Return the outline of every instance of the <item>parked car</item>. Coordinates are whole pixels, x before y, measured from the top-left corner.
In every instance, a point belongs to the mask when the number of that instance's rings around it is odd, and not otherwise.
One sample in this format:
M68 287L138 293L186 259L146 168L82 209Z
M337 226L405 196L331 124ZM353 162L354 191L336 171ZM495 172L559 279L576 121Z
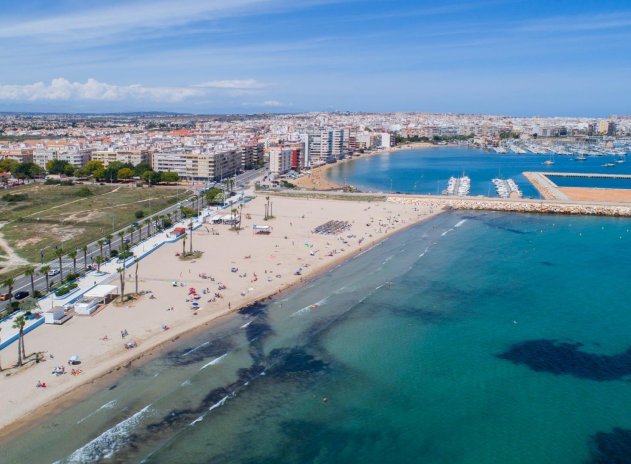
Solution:
M54 276L61 273L59 269L50 269L48 272L48 276Z
M3 293L1 294L0 295L0 301L8 301L11 296L11 294L9 293Z
M25 298L29 296L29 292L27 291L19 291L14 294L14 299L16 300L20 300Z

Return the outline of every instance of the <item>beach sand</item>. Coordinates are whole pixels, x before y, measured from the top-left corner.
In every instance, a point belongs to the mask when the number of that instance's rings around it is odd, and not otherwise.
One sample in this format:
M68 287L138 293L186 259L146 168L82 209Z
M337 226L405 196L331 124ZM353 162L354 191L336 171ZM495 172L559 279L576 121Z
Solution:
M112 303L91 316L76 316L62 326L45 325L25 336L26 353L43 352L47 360L18 370L4 371L0 377L0 437L25 428L42 416L53 413L69 402L80 398L78 387L96 382L111 373L119 373L142 356L168 346L175 339L242 307L302 283L359 252L367 249L387 236L431 216L431 206L377 202L271 197L275 219L263 221L266 198L260 196L244 206L242 229L239 233L229 230L229 226L206 224L194 232L193 249L203 251L203 257L186 262L175 255L183 250L181 241L163 246L141 261L139 267L139 291L152 291L155 300L144 294L135 301L123 304ZM312 229L330 220L342 220L350 222L350 229L339 235L314 234ZM15 343L0 352L2 364L5 369L17 361L17 347ZM68 358L74 355L81 357L81 374L74 376L69 373ZM197 290L201 307L197 312L191 309L188 292L191 287ZM274 229L269 236L253 234L252 227L255 223L269 225ZM126 271L126 293L134 292L134 266ZM51 373L55 366L65 366L67 374L56 376ZM125 349L124 343L132 340L139 344L137 348ZM207 302L218 291L222 297L213 302ZM46 382L47 388L36 388L37 381ZM118 275L113 275L112 283L118 285ZM120 335L124 329L130 334L124 339ZM215 280L201 278L201 274L212 276ZM225 284L226 290L218 290L219 283ZM293 274L302 267L302 275Z

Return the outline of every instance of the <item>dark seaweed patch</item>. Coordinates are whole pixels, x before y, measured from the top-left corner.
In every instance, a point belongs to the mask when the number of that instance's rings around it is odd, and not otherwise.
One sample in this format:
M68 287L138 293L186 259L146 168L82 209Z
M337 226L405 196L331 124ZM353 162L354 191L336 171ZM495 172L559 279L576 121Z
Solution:
M631 430L616 428L609 433L599 432L592 437L592 447L590 463L595 464L631 464Z
M316 358L301 348L296 347L292 348L282 348L272 350L269 355L269 361L271 365L268 373L279 375L287 375L303 373L315 373L327 369L328 365L324 362Z
M548 261L541 261L541 265L542 264L546 266L554 266L554 264Z
M267 308L265 304L258 302L252 304L239 309L238 312L239 314L254 317L264 314Z
M166 354L169 362L177 366L184 366L197 363L207 358L219 356L233 349L233 345L227 338L209 341L206 345L196 347L189 347L172 351Z
M631 348L621 353L614 355L602 355L585 352L579 349L584 345L577 343L561 343L551 340L532 340L515 344L506 352L497 356L500 358L505 359L517 364L525 364L531 369L538 372L548 372L558 375L564 374L586 379L601 381L621 380L631 373Z
M253 459L241 460L242 464L310 463L314 462L331 463L339 463L356 462L357 457L356 453L358 449L370 449L378 442L382 442L388 438L384 437L384 433L348 431L323 422L296 420L282 422L279 428L287 438L281 441L274 455L260 456Z

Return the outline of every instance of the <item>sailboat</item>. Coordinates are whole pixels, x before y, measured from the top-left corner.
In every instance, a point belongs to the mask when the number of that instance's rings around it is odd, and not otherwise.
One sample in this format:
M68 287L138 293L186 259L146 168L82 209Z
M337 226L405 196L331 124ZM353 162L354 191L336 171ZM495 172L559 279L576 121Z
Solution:
M552 155L550 155L550 159L545 161L543 164L547 166L550 166L554 164L554 161Z

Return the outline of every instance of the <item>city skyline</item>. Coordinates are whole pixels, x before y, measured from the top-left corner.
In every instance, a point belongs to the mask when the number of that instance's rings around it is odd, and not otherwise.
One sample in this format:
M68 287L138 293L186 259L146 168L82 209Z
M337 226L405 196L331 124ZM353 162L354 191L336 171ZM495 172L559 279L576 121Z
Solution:
M0 82L0 111L83 112L169 111L187 113L233 113L335 111L393 112L398 111L441 112L488 114L603 117L613 113L626 114L631 100L624 86L631 76L629 59L624 59L624 46L630 33L631 9L621 9L619 2L541 2L492 1L435 3L400 0L389 2L341 0L309 0L298 5L282 0L259 0L155 2L91 2L90 6L69 0L54 3L33 0L5 7L1 28L3 72Z

